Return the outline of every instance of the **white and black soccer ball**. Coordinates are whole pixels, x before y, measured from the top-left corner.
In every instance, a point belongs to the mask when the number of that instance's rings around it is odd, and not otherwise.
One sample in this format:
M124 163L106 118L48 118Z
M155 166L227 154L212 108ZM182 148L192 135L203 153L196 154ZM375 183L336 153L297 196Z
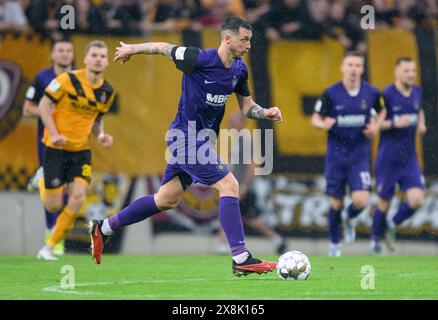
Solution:
M280 256L277 266L277 273L280 279L287 280L305 280L309 277L311 269L311 265L309 260L306 255L299 251L289 251Z

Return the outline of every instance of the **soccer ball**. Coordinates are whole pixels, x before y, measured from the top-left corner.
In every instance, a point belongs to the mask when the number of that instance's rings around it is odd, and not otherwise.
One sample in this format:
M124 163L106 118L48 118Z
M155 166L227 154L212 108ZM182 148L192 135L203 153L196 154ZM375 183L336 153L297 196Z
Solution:
M277 273L280 279L287 280L306 280L309 276L311 269L311 265L306 255L299 251L289 251L280 256L277 266Z

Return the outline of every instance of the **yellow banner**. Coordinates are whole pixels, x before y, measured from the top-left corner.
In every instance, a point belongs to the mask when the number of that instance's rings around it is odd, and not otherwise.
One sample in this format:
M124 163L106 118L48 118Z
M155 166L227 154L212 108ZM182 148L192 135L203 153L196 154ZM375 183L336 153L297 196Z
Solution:
M26 181L21 181L17 184L17 179L27 179L28 175L32 175L34 170L38 167L37 152L37 119L22 118L19 124L10 132L0 140L0 171L3 175L3 179L0 179L0 189L8 185L15 189L18 184L26 183ZM38 36L31 39L24 37L17 37L6 36L0 43L0 60L5 60L13 63L19 66L21 70L21 76L19 93L15 102L20 108L24 101L24 94L28 86L37 73L43 69L50 66L50 43L47 41L42 42Z
M310 116L303 113L302 96L320 96L327 87L340 80L341 75L339 69L343 54L343 49L338 43L330 39L325 39L321 41L284 41L271 45L269 55L269 65L271 76L272 99L275 105L281 108L284 122L275 126L278 150L281 154L291 156L323 156L325 152L326 133L311 126Z
M112 62L116 46L122 41L129 43L136 43L148 41L160 41L181 45L182 41L180 33L154 33L147 37L102 37L109 47L110 64L104 77L112 84L119 96L119 113L105 115L105 130L114 136L115 144L111 149L105 150L97 145L96 140L92 137L92 143L94 170L99 172L122 173L133 175L152 175L162 173L166 164L164 156L166 147L165 134L177 111L181 88L182 73L177 70L173 62L161 56L135 56L127 63L122 65ZM339 69L344 49L335 40L325 39L321 41L283 41L270 46L269 63L273 103L282 109L284 122L276 127L277 146L280 153L284 155L309 156L325 156L326 133L313 128L310 123L310 115L304 115L302 101L304 96L320 96L323 90L342 78ZM381 89L393 81L394 64L397 57L404 55L418 59L414 34L398 30L381 30L369 32L368 44L369 48L369 66L370 82ZM4 171L6 166L12 166L15 172L22 169L31 172L37 167L36 144L36 121L32 119L22 119L18 126L0 141L0 171ZM36 73L50 65L50 44L36 39L6 37L0 44L0 59L12 61L22 68L22 88L27 87ZM76 36L73 40L76 56L76 66L80 69L83 65L84 50L88 42L97 38L89 36ZM203 49L219 46L221 41L219 31L208 29L202 32ZM240 111L234 96L227 104L222 128L228 128L228 119L232 111ZM249 120L246 124L252 128L256 127L256 122ZM246 60L252 85L252 77L247 57ZM25 99L22 91L20 99Z
M115 89L119 96L119 110L117 114L107 114L104 118L106 132L114 136L114 145L108 150L99 147L94 138L92 138L93 163L96 171L115 173L119 172L131 175L146 175L162 173L165 167L165 134L177 111L181 82L182 73L177 70L173 62L163 56L143 55L134 56L128 63L122 65L112 62L115 50L121 40L126 43L137 43L149 41L161 41L180 45L182 40L179 34L175 33L151 34L147 39L138 37L113 37L101 38L109 47L109 54L110 64L104 76ZM73 39L76 52L76 63L78 67L82 65L83 53L87 43L96 38L85 36L78 36Z

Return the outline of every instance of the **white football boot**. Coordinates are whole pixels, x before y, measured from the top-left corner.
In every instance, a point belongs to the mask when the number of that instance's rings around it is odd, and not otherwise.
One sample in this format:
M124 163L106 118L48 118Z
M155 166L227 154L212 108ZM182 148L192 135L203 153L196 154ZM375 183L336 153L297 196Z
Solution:
M53 250L53 249L46 245L40 249L40 250L37 255L37 258L41 260L50 261L56 261L59 259L54 255Z

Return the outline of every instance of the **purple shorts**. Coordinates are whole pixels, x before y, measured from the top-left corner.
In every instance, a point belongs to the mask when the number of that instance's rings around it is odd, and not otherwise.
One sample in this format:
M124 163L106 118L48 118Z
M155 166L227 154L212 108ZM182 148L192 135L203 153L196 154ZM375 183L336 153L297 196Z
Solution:
M178 176L184 191L193 183L197 183L198 182L210 186L216 183L225 177L229 172L228 168L223 164L221 163L220 159L213 148L209 148L208 152L210 156L209 158L216 159L207 163L200 163L196 158L194 162L196 163L189 163L187 156L184 161L176 161L176 163L168 163L165 170L162 180L162 185L173 179L174 177Z
M326 194L333 197L342 199L346 193L346 186L348 185L350 192L361 190L370 190L371 188L370 163L368 157L365 157L359 161L335 160L337 159L330 158L326 159L325 166L325 175L327 184L326 187Z
M376 161L375 173L377 185L377 193L381 198L389 200L394 196L396 184L398 184L401 191L405 192L407 190L413 188L419 188L424 189L425 183L422 172L417 160L413 159L405 164L399 166L381 161Z

